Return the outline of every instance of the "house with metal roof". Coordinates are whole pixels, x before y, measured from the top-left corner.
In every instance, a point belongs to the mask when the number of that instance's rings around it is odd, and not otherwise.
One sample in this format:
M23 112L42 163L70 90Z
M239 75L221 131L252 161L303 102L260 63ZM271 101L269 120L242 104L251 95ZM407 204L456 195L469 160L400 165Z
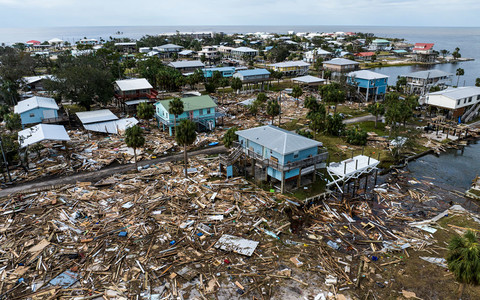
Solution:
M17 105L14 106L14 113L19 114L21 118L22 125L40 123L45 120L58 118L58 112L59 108L57 104L53 98L35 96L22 101L19 101Z
M235 78L239 78L241 79L243 83L256 83L261 82L268 81L270 76L270 72L268 70L264 69L249 69L247 70L241 70L234 73L233 77Z
M467 122L478 116L480 108L480 87L472 86L468 86L466 87L450 88L440 91L427 94L425 104L435 107L444 112L447 117L463 122Z
M284 75L289 76L301 76L307 74L310 66L310 64L304 61L300 60L298 61L287 61L278 63L270 64L269 67L275 71L278 72L282 72Z
M119 102L123 106L128 106L126 107L134 106L142 102L147 102L157 98L158 93L152 86L147 79L143 78L138 78L134 79L130 79L120 80L115 81L114 85L115 97Z
M324 69L329 70L336 73L342 73L354 71L358 69L359 68L359 64L358 62L347 59L341 58L334 58L334 59L327 61L323 62L323 65Z
M169 54L181 52L184 47L178 45L172 44L166 44L164 45L158 46L154 48L156 50L164 54Z
M432 70L420 71L411 73L404 75L400 75L400 77L405 77L407 82L406 88L408 93L415 94L423 95L429 91L431 87L437 86L443 89L452 84L453 74L441 70L433 69Z
M320 168L322 163L326 161L328 154L324 148L322 143L271 125L267 125L250 129L237 131L239 146L240 151L244 153L249 159L255 160L254 165L260 165L266 179L274 179L281 182L281 191L284 192L286 180L297 179L297 185L300 186L301 176L308 174L316 174L316 169Z
M381 51L386 50L389 46L390 48L390 41L383 39L376 39L371 42L371 43L369 50L376 51Z
M233 58L239 59L243 59L244 57L248 57L252 58L258 55L258 50L253 49L249 47L237 47L239 48L235 48L231 49L230 54Z
M176 118L177 125L181 120L188 119L193 121L197 124L197 128L199 131L212 130L215 128L217 115L216 110L217 105L210 96L206 95L201 96L181 98L184 106L184 112ZM155 103L155 115L159 127L161 126L164 131L168 127L169 135L173 135L173 131L175 124L175 116L169 113L170 103L173 99L169 99L165 100L162 100Z
M412 51L414 55L414 59L417 61L426 62L434 62L437 56L436 52L433 50L434 44L432 43L416 43Z
M85 130L90 131L100 132L110 134L117 134L122 133L128 128L138 124L138 120L135 118L128 118L120 119L108 109L102 109L102 110L79 112L75 113L82 124Z
M30 145L32 145L45 140L64 141L69 141L70 139L63 125L43 124L39 124L23 130L18 132L18 140L20 148L24 148Z
M232 77L235 72L235 67L216 67L214 68L208 68L202 69L203 73L205 78L210 78L212 77L214 72L218 72L225 78Z
M25 85L29 90L34 91L43 91L45 90L44 85L45 81L48 80L54 80L54 76L50 75L41 75L37 76L23 77L22 80Z
M188 73L193 72L198 69L202 69L206 66L201 61L197 60L179 60L181 61L177 61L171 62L167 65L181 72L182 73Z
M369 101L376 101L380 99L383 99L386 93L388 84L388 78L389 76L375 72L367 70L359 70L347 74L347 84L351 85L356 87L359 94L363 95L362 100Z
M309 86L317 86L325 83L327 81L326 80L321 78L309 75L304 75L306 76L295 77L297 78L292 78L292 81L300 85Z

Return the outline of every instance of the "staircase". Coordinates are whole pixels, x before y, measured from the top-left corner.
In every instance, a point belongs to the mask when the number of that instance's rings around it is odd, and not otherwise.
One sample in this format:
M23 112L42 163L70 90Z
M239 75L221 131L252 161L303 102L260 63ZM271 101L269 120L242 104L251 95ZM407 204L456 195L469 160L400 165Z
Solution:
M476 114L480 109L480 102L474 105L463 114L462 119L463 122L469 122Z
M221 163L228 166L228 165L232 165L236 162L238 161L238 160L242 155L244 153L242 148L240 147L236 147L227 157L223 156L221 159Z

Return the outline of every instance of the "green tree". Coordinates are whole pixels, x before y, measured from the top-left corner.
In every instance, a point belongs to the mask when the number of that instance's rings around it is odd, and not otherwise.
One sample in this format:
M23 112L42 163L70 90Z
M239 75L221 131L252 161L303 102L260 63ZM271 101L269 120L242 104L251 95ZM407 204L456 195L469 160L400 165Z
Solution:
M344 132L345 128L345 124L343 123L343 119L340 115L335 113L332 117L332 115L328 115L327 117L326 124L326 130L329 135L336 136L342 136Z
M385 104L385 118L386 122L390 127L392 133L392 129L395 131L402 119L401 111L402 101L400 100L400 96L399 94L394 92L395 93L390 93L386 95Z
M442 50L440 50L440 54L441 53L443 58L445 59L446 55L447 55L451 52L445 49Z
M399 93L402 89L402 87L405 87L407 83L407 81L406 77L400 77L400 75L397 79L396 85L396 89Z
M280 115L280 106L277 100L269 100L267 103L267 107L266 111L267 115L271 117L272 119L272 126L273 124L274 117Z
M256 100L260 102L260 103L264 103L267 102L268 98L265 93L262 93L262 92L258 94Z
M336 113L337 105L345 101L346 95L345 91L343 91L339 83L333 83L331 84L322 86L320 89L320 92L324 101L328 103L333 103L335 106L334 113Z
M299 86L294 86L292 92L292 96L296 99L297 107L299 106L299 98L302 94L303 96L303 91L301 87Z
M231 127L233 128L228 129L224 136L223 136L222 140L226 148L231 148L231 147L236 140L237 142L237 136L236 131L239 130L235 127Z
M139 118L145 120L149 125L149 122L148 122L154 115L155 110L153 105L147 102L141 102L137 107L137 114Z
M187 179L188 175L187 170L188 162L187 149L186 147L194 142L196 138L195 125L195 123L190 120L186 119L187 120L182 120L179 125L175 135L175 139L178 144L178 145L183 146L184 150L184 164L185 176Z
M234 91L235 90L238 93L239 90L241 89L243 84L240 78L235 77L233 78L232 79L230 85Z
M97 103L105 104L111 100L113 96L113 88L112 84L113 78L110 69L103 64L99 57L92 55L82 55L78 57L66 56L61 55L57 60L57 68L55 68L53 74L57 80L47 80L45 87L51 91L55 91L60 94L63 98L68 99L82 106L87 110L91 109L92 104Z
M2 122L7 114L10 112L10 109L8 105L0 104L0 122Z
M182 102L180 98L174 98L169 104L169 114L173 114L174 116L174 130L176 130L176 120L178 116L184 113L184 105L183 100Z
M457 235L449 242L448 249L448 253L446 258L449 270L454 274L456 280L462 284L459 290L459 297L462 296L465 284L469 284L476 285L480 284L480 247L478 238L475 232L469 230L462 236Z
M21 119L20 115L15 113L9 113L4 116L5 122L5 126L8 130L12 131L16 131L21 129L22 128Z
M385 112L385 107L382 103L378 102L370 104L367 108L367 111L373 115L375 116L375 128L377 128L378 117L384 114Z
M310 113L308 117L310 120L309 126L310 128L314 133L314 138L316 139L317 132L318 133L324 130L325 130L326 124L326 118L325 109L323 112L319 111L317 111Z
M368 134L364 131L357 125L354 126L354 127L346 132L347 143L354 145L362 146L366 145L367 141Z
M143 135L143 131L139 126L135 125L126 129L125 134L125 142L127 146L133 148L134 152L134 157L136 170L138 170L137 158L136 151L137 148L144 146L145 142L145 139Z
M461 58L460 50L457 46L454 51L453 53L452 51L452 55L455 60L459 60L457 59Z
M457 82L457 88L459 84L459 79L461 75L462 77L465 73L463 68L459 68L456 70Z

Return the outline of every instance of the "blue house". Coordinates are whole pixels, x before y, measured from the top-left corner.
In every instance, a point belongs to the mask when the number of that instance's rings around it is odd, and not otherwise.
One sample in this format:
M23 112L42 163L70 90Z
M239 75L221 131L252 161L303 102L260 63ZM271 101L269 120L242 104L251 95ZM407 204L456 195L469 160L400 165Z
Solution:
M249 70L245 70L237 71L233 76L233 77L240 78L243 83L255 83L259 82L268 81L270 76L270 72L268 70L264 69L247 69Z
M177 125L181 120L188 119L194 121L197 125L197 130L201 131L204 130L214 130L217 113L216 115L216 109L217 105L210 96L206 95L201 96L182 98L181 100L184 106L184 112L176 118ZM155 103L155 115L159 128L161 124L163 131L167 128L169 129L169 134L172 135L175 121L175 116L169 113L169 104L174 99L170 99L166 100L162 100Z
M358 71L347 73L347 83L357 87L358 92L364 95L366 102L371 100L376 101L379 99L383 99L386 93L388 84L388 76L378 73L367 70L362 70Z
M245 153L247 157L254 159L256 163L262 166L265 170L265 176L268 181L269 177L277 180L281 182L281 190L284 191L286 180L297 178L297 186L300 186L301 176L311 173L315 175L316 169L322 167L322 162L326 161L328 154L324 148L322 143L271 125L268 125L236 132L239 139L240 149Z
M54 119L58 118L58 112L59 108L57 104L53 98L40 97L36 96L19 102L14 108L14 113L19 114L21 118L22 125L41 123L45 120Z
M203 73L205 78L211 78L213 77L213 73L217 71L221 73L222 77L226 78L228 77L232 77L235 72L235 67L218 67L214 68L208 68L202 69Z

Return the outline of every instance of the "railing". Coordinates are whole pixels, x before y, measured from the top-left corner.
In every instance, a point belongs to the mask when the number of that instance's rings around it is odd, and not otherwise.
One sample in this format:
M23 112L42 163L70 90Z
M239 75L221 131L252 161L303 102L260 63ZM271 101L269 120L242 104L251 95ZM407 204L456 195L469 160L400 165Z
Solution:
M69 118L66 116L59 116L61 117L47 118L42 119L42 123L56 123L66 121L68 121Z

